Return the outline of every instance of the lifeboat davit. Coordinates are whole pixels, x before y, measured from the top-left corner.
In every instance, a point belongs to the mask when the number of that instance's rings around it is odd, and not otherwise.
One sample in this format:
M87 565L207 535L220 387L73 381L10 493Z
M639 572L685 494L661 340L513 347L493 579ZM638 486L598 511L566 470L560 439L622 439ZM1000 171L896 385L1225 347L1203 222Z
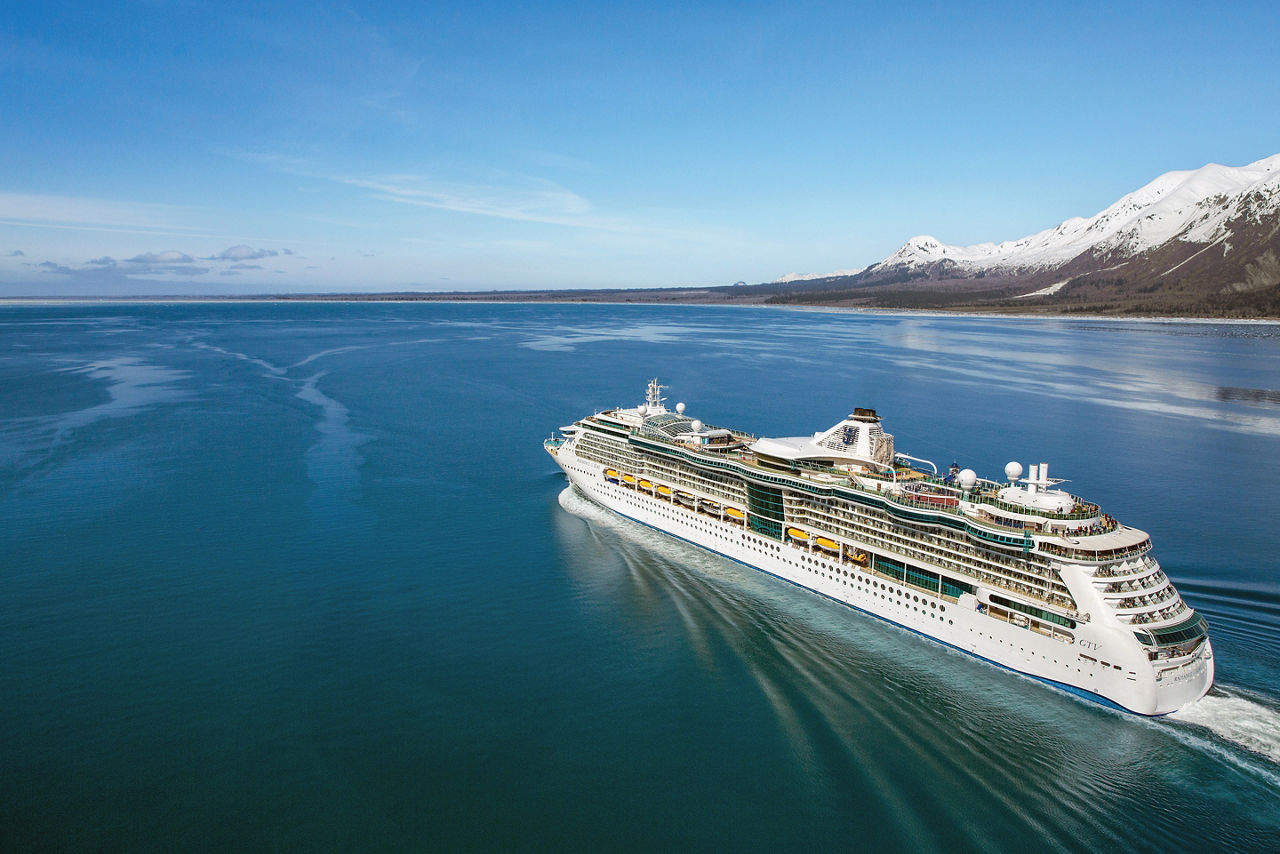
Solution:
M687 506L692 506L695 500L693 495L684 491L678 491L674 493L676 501Z
M814 544L819 548L832 553L838 553L840 547L836 542L828 538L820 536L814 539Z
M622 481L627 484L634 486L636 483L636 479L634 475L628 474L622 474Z
M805 543L807 543L809 539L808 533L800 529L792 527L787 529L788 536L795 540Z
M734 519L741 521L745 519L745 513L740 509L732 507L725 507L725 514Z
M869 555L865 552L858 551L851 557L854 562L865 566L869 564Z
M659 485L657 488L657 492L662 495L666 497L670 497L672 495L672 491L670 487L663 485Z
M640 488L651 491L653 488L653 483L644 479L638 481Z
M706 511L716 514L720 513L721 508L719 504L708 499L701 499L699 503L701 508Z
M603 473L606 480L612 483L619 483L620 475L618 471L612 469L608 469Z

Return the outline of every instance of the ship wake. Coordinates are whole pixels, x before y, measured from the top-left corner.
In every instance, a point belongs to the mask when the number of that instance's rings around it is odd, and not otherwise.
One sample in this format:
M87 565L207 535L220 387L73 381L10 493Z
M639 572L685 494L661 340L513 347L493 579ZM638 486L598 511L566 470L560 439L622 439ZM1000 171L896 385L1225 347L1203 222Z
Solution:
M1205 697L1167 716L1167 720L1196 726L1207 730L1216 738L1264 757L1280 766L1280 710L1268 705L1260 698L1253 698L1231 688L1215 688Z
M632 571L634 580L644 586L664 588L672 597L693 646L704 659L716 645L709 640L710 626L720 624L740 634L746 626L763 621L773 623L755 638L756 644L777 631L778 654L795 665L795 652L785 635L796 628L786 620L769 620L745 602L737 602L727 588L741 588L746 600L771 600L771 584L756 585L736 571L732 562L626 519L597 504L570 485L557 498L562 508L596 527L612 530L621 539L610 544ZM1209 695L1173 714L1149 722L1188 745L1216 754L1240 768L1280 783L1275 767L1280 765L1280 711L1265 698L1252 696L1237 688L1216 687ZM843 649L830 669L809 685L820 694L840 684L842 665L837 662L852 651ZM689 568L693 573L655 573L641 555L656 556L665 564ZM774 678L760 678L765 695L776 698ZM783 722L795 718L795 711L784 704L775 710ZM784 610L792 612L797 604L793 599ZM633 555L630 543L639 548ZM812 653L811 637L807 642Z

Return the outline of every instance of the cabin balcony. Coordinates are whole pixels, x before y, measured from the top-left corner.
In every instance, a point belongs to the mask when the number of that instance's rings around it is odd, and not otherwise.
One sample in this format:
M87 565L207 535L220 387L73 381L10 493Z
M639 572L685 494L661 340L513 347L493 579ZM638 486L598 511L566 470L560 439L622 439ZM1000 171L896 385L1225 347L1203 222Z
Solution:
M1107 597L1104 601L1119 613L1133 611L1148 610L1169 601L1177 596L1176 591L1171 585L1167 584L1151 593L1121 598Z
M1120 563L1110 566L1097 567L1092 574L1093 579L1115 579L1119 581L1130 580L1159 569L1159 565L1152 559L1144 557L1138 560L1127 559ZM1085 568L1087 575L1090 568Z
M1147 554L1151 549L1151 544L1149 538L1133 546L1120 548L1098 550L1085 548L1081 546L1064 546L1056 542L1039 542L1038 549L1043 552L1053 556L1075 561L1106 562L1135 558Z
M1167 577L1161 570L1157 570L1147 575L1134 577L1121 581L1107 583L1095 580L1094 583L1099 592L1104 596L1110 596L1118 594L1145 593L1155 592L1170 583Z
M1170 606L1159 610L1139 613L1117 614L1118 618L1124 623L1131 626L1156 627L1173 622L1182 617L1189 610L1181 598L1176 598Z

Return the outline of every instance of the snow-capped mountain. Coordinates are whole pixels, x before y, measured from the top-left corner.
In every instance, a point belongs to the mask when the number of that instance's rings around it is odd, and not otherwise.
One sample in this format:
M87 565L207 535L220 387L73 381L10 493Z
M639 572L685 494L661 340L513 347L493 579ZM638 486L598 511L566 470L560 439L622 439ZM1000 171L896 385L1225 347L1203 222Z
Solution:
M1113 280L1144 281L1165 277L1204 279L1221 275L1224 291L1247 290L1280 282L1277 233L1280 229L1280 158L1278 154L1239 168L1210 164L1193 171L1173 171L1164 174L1090 218L1072 218L1042 232L1012 241L961 246L949 245L927 235L912 238L890 256L864 270L802 276L793 274L778 281L853 279L862 287L888 281L942 280L987 277L1063 286L1069 279L1112 271Z

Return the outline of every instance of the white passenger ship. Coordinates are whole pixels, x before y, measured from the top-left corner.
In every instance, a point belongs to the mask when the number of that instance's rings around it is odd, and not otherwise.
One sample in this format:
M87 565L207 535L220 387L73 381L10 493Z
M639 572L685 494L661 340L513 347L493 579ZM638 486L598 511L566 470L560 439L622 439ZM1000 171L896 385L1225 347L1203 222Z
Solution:
M705 424L685 415L684 403L668 411L655 378L642 405L599 412L566 427L544 445L578 490L618 513L984 659L1108 704L1146 715L1167 714L1205 695L1214 681L1214 661L1205 621L1184 602L1152 556L1147 533L1122 525L1094 505L1056 488L1062 481L1048 478L1048 465L1007 464L1004 484L982 479L969 469L939 472L934 464L898 452L873 409L859 409L835 426L811 437L763 438Z

